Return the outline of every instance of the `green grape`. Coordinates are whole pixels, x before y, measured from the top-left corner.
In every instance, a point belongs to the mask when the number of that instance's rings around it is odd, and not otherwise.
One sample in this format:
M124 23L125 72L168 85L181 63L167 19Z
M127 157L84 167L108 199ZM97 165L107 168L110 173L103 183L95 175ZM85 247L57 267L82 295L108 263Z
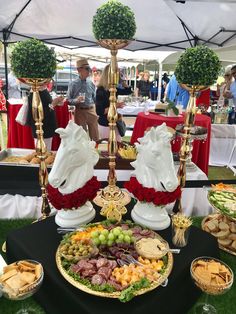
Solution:
M120 240L118 239L120 238L116 239L115 242L118 244L123 242Z
M108 240L110 240L114 241L115 237L113 233L110 232L108 235Z
M133 234L132 230L127 230L127 234L130 236L134 235Z
M107 236L109 233L110 232L106 229L105 229L101 231L101 234L105 236Z
M99 239L100 238L95 238L94 237L93 242L96 246L99 246L101 243Z
M93 238L97 238L99 235L99 231L93 231L91 234L92 239Z
M129 244L130 244L131 240L130 236L129 235L125 235L124 237L124 241Z
M114 242L113 240L108 240L107 244L108 246L112 246Z
M107 240L105 239L106 240L102 240L100 241L102 245L106 245L107 244Z
M121 234L118 236L118 241L119 239L122 243L124 239L124 236L125 235Z
M102 234L100 234L99 237L98 237L101 242L106 240L106 237Z
M115 236L119 236L121 233L121 231L119 229L115 228L116 229L112 229L114 230L112 231Z
M131 239L131 243L134 243L136 240L136 238L132 236Z

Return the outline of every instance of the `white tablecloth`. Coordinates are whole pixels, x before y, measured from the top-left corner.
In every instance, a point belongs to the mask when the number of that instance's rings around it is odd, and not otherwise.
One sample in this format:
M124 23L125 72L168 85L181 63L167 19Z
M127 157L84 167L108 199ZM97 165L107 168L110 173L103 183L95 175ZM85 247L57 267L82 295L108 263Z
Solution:
M41 204L42 202L41 197L37 197L16 195L5 194L7 195L0 195L0 219L25 218L39 218L41 215ZM207 192L201 188L187 188L183 190L182 205L185 213L189 216L203 216L208 214L212 211L211 207L208 203L207 198ZM193 169L187 169L187 180L207 180L206 174L200 170L196 165ZM117 170L116 172L118 181L128 181L130 177L132 170ZM107 181L108 170L95 170L95 174L99 181ZM168 210L172 209L173 205L169 205ZM178 165L176 165L176 172L178 169Z
M122 108L117 109L117 112L125 116L126 115L138 115L138 113L143 112L144 112L145 108L144 101L142 104L134 103L127 103L127 105ZM147 100L147 105L149 110L154 110L156 105L157 101L153 101L149 100L148 102Z
M210 155L209 160L209 165L223 166L228 164L230 155L236 142L236 125L220 124L212 124L211 129ZM231 165L236 165L236 148L231 161Z

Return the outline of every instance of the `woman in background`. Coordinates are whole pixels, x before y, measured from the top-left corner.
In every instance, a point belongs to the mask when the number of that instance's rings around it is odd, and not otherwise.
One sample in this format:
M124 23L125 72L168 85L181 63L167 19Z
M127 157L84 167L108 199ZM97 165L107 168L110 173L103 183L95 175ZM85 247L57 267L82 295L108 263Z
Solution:
M98 123L99 133L100 139L105 138L109 138L109 126L107 116L110 102L109 101L110 94L109 90L108 81L109 69L109 65L107 65L104 69L100 78L100 82L99 83L96 92L96 98L95 102L96 106L96 112L98 116ZM121 142L121 137L118 131L117 126L115 129L117 141ZM117 104L116 108L123 108L125 103L121 102Z
M56 116L54 111L52 108L63 101L63 96L58 97L53 100L46 86L46 85L41 87L39 91L40 98L42 103L43 109L44 118L42 122L43 122L43 132L44 141L46 145L48 151L51 151L52 139L55 133L56 127L57 129ZM31 128L35 143L36 145L37 137L35 123L32 113L32 102L33 92L31 91L28 98L29 104L29 108L28 112L27 123Z
M136 89L135 94L136 97L140 96L145 97L151 97L150 91L151 87L151 84L149 80L150 76L150 75L149 71L145 70L140 80L138 82L137 80L137 85Z

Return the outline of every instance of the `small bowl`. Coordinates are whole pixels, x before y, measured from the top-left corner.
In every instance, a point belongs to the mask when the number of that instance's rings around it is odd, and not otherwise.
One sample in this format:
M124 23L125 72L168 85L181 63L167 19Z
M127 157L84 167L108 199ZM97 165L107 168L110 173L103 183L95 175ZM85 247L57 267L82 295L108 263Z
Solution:
M38 262L34 260L28 259L24 260L21 260L14 263L11 263L16 265L20 262L26 261L32 263L32 264L36 264L41 266L41 274L39 278L27 288L26 289L25 291L16 295L11 295L5 288L3 283L0 283L0 294L1 294L6 298L10 300L22 300L32 296L33 294L37 292L42 284L44 276L44 272L41 263ZM12 265L11 264L9 265L8 266Z
M191 276L195 284L204 292L208 294L215 295L220 295L225 293L230 289L232 285L234 280L234 276L233 272L229 266L225 263L220 260L213 257L203 256L197 258L193 260L191 264L190 269ZM231 276L230 280L227 282L223 284L211 283L206 282L203 278L197 275L194 271L194 267L200 260L206 262L214 261L215 262L219 263L227 268Z

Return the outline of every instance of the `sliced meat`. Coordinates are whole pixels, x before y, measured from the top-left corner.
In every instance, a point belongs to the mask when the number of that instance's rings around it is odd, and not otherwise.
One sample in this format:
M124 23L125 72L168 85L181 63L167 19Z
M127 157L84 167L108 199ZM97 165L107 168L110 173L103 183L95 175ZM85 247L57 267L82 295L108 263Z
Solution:
M112 269L112 270L117 267L117 262L114 260L109 260L108 263L108 267Z
M118 291L121 291L123 289L121 285L115 281L113 280L108 280L107 283L113 287Z
M97 259L90 259L88 262L93 265L96 266L97 262Z
M112 271L110 268L106 267L101 267L100 269L99 267L98 274L100 275L106 280L108 280L111 275Z
M140 234L146 236L150 235L152 232L151 230L145 229L141 231Z
M96 265L98 269L107 265L108 261L108 259L104 258L99 258L97 261Z
M84 268L84 265L86 265L88 261L88 259L83 259L81 260L76 264L80 267L83 268Z
M126 224L121 224L122 229L124 230L128 230L129 228L130 227Z
M142 230L142 228L138 226L136 226L130 229L134 232L132 233L140 233Z
M84 270L81 275L81 276L85 278L86 277L91 277L96 274L96 270L88 269L90 270Z
M104 278L100 275L99 274L95 274L95 276L94 274L91 280L91 283L95 285L100 285L104 283L105 283L105 282Z

